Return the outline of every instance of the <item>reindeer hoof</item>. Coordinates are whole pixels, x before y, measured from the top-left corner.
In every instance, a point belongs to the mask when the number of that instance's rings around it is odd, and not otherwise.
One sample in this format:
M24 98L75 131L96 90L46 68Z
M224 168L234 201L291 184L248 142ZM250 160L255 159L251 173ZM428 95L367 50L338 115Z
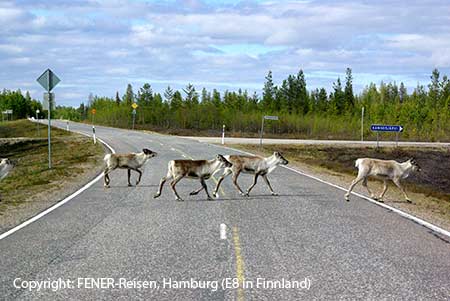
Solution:
M280 194L273 192L272 191L272 196L278 196Z
M406 199L406 202L412 204L412 201L410 199Z
M379 201L377 202L384 203L384 200L380 198L375 200Z
M157 198L161 195L160 194L156 194L152 197L156 199Z
M207 200L210 201L214 201L214 199L210 197L208 197Z
M213 193L213 197L216 198L218 198L218 194L217 193Z
M109 183L108 185L104 185L104 188L110 188Z
M133 185L129 183L128 186L128 187L132 187Z
M190 192L191 197L192 195L196 195L197 193L195 191L191 191L193 192Z
M176 198L176 201L183 202L184 200L180 198Z
M136 182L135 186L136 184L136 187L139 183L140 182Z

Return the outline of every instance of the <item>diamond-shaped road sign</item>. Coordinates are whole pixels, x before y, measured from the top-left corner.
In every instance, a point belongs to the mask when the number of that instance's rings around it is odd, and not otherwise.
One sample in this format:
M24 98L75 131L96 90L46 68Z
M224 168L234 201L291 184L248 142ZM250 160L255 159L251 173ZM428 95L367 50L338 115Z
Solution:
M43 88L47 91L51 91L60 81L60 79L49 69L47 69L42 75L37 78L37 80Z
M133 103L132 106L133 109L135 109L139 106L135 103Z

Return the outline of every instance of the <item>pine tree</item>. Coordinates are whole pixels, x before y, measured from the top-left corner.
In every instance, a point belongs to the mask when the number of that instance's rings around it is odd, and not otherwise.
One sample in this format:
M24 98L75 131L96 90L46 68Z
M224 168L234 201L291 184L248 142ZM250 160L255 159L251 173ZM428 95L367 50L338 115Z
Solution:
M403 82L400 83L399 93L399 97L400 103L403 103L407 96L407 90Z
M167 87L164 92L164 97L166 101L166 102L170 103L172 101L174 94L174 92L170 86L167 86Z
M195 89L195 87L191 84L190 83L186 86L185 90L184 88L183 90L186 95L185 101L188 107L191 107L198 104L198 94Z
M138 98L138 104L143 106L147 106L151 105L154 99L153 92L153 91L150 84L146 83L139 89L137 100Z
M130 105L134 102L135 98L135 96L133 92L132 85L130 84L128 84L127 87L125 94L123 97L124 102L128 105Z
M115 101L117 105L120 105L121 101L120 96L119 98L119 93L120 92L116 91Z
M434 107L439 101L439 100L441 93L440 74L438 70L439 69L433 69L431 77L430 75L431 82L428 86L429 90L428 96L431 103L431 106Z
M293 88L297 90L293 93L295 93L296 109L297 113L304 114L308 113L309 105L308 93L307 91L306 82L303 70L299 70L299 71L295 80L295 83Z
M351 68L347 68L346 71L346 82L344 91L345 103L346 109L349 110L353 109L354 105L354 100L353 87L352 83L353 81L352 72Z
M264 85L263 92L262 102L264 111L270 111L273 105L272 104L274 100L275 96L275 90L272 75L272 71L269 71L265 79L266 80Z

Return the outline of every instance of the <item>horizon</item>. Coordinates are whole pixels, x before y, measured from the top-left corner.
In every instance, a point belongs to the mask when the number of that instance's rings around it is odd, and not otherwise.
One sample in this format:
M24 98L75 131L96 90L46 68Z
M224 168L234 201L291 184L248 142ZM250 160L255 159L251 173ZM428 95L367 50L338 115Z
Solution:
M240 88L261 96L266 74L271 69L276 86L290 74L296 74L301 68L304 72L308 90L324 87L328 93L339 76L343 82L347 66L352 69L354 90L357 95L371 83L403 82L410 94L418 84L427 86L433 69L438 68L442 75L450 73L450 55L447 50L450 45L450 7L444 1L416 2L405 5L400 1L380 1L375 4L363 0L358 3L350 1L163 1L125 0L97 1L90 0L50 2L46 1L16 0L0 3L0 57L3 67L0 75L1 89L29 91L33 99L42 100L43 90L35 80L45 69L50 68L62 81L55 89L57 105L78 107L81 102L87 103L89 94L114 98L116 91L122 96L130 82L135 93L145 83L151 84L153 91L161 94L168 85L179 91L191 82L199 93L204 86L209 92L213 89L236 91Z

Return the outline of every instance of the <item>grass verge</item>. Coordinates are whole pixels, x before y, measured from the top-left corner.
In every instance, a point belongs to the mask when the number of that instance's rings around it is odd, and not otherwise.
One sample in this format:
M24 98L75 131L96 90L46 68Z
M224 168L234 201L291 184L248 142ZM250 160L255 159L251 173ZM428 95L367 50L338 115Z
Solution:
M70 188L66 191L69 186L79 182L85 182L93 171L97 172L104 154L104 150L101 144L94 145L90 139L81 135L55 128L52 128L52 169L48 169L48 158L47 127L41 124L38 136L37 131L37 124L26 120L20 120L0 123L0 157L6 157L15 161L17 165L7 177L0 182L0 193L2 197L0 204L0 215L6 214L9 209L28 203L37 202L54 202L58 200L52 200L52 192L63 191L66 195L70 193Z

